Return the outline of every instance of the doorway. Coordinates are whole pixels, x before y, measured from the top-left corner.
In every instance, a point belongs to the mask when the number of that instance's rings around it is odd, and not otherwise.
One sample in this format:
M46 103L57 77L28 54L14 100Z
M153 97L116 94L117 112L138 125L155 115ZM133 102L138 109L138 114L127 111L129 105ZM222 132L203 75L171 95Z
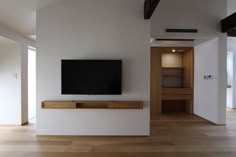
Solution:
M228 35L227 40L227 78L226 103L226 124L236 124L236 93L234 83L235 85L236 75L236 66L235 62L236 58L235 54L236 50L236 38L234 37L229 37Z
M227 82L226 99L226 123L229 124L236 124L236 111L234 103L235 102L234 97L233 83L234 77L234 53L232 52L227 52Z
M227 52L227 89L226 94L227 92L227 98L226 102L227 108L234 108L233 105L233 89L232 91L233 83L233 52Z
M28 47L28 120L30 121L36 117L36 49L32 47Z

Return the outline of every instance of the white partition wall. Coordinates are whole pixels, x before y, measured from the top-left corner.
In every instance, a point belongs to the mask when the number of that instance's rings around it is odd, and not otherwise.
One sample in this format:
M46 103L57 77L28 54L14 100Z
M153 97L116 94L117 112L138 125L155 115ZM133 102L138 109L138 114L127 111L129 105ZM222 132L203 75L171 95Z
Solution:
M194 113L212 122L216 123L220 123L219 117L219 113L221 108L221 104L219 103L218 96L219 90L218 82L220 78L220 74L218 70L219 66L219 40L220 39L217 38L213 39L198 45L194 47L194 81ZM203 76L211 76L211 78L206 78ZM224 89L226 92L226 87Z
M37 12L37 134L42 135L149 135L150 131L150 109L149 104L150 98L150 48L149 44L150 38L150 28L149 21L143 20L143 0L130 1L124 0L70 0L42 9ZM122 59L122 95L61 95L61 59ZM145 102L144 109L138 110L105 110L101 109L65 110L48 110L40 108L43 100L119 100L141 100Z
M27 70L25 68L25 64L27 67L27 52L24 51L25 46L21 45L21 44L0 36L0 101L1 99L0 108L0 125L20 125L25 123L28 121L27 110L28 105L26 100L27 98L27 90L25 90L28 86L24 83L28 83L26 78L27 74Z

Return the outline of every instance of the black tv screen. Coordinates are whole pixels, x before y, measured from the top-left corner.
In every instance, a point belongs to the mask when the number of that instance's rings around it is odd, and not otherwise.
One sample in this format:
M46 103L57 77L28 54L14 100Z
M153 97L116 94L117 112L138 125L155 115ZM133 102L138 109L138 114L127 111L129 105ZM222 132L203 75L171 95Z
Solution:
M79 94L106 95L120 95L122 92L122 61L120 60L62 60L61 63L61 75L62 79L61 83L62 87L61 90L62 94Z

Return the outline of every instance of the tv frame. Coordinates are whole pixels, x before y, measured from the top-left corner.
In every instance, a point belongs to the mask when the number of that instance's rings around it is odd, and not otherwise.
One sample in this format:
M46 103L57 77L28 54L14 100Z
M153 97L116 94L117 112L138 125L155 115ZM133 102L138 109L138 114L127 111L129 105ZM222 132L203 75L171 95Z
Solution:
M61 94L64 95L122 95L122 60L120 59L61 59ZM120 88L119 92L110 93L106 93L90 92L83 93L75 92L77 93L73 92L74 93L63 92L63 79L62 81L63 77L63 61L119 61L120 63L120 80L119 78L120 85L119 83Z

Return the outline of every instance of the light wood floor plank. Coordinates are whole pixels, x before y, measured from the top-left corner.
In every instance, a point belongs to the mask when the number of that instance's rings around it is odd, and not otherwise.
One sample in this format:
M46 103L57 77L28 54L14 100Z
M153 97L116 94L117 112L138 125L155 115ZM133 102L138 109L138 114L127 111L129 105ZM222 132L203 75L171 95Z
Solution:
M76 136L72 137L68 136L35 136L35 125L19 126L0 126L0 157L79 157L154 157L158 156L163 157L236 157L236 110L227 110L227 126L216 126L196 116L190 116L186 114L168 114L156 117L151 122L151 137L82 137Z

